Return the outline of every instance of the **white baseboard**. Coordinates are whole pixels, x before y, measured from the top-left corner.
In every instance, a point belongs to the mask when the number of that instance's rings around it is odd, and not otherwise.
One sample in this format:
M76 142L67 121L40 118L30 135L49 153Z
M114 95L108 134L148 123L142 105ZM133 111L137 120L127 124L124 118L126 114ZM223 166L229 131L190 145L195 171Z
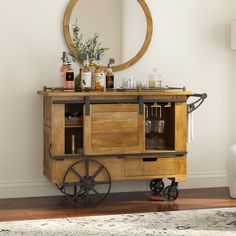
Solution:
M10 181L0 182L0 198L11 198L28 197L47 196L51 196L62 195L58 189L55 186L44 179L40 180L30 181L29 180L15 181ZM219 187L228 186L226 173L220 173L216 172L206 173L203 172L199 173L193 173L189 174L186 182L180 183L179 187L182 189L199 188ZM149 191L149 181L144 180L140 181L113 181L112 184L111 192L121 192L144 191Z

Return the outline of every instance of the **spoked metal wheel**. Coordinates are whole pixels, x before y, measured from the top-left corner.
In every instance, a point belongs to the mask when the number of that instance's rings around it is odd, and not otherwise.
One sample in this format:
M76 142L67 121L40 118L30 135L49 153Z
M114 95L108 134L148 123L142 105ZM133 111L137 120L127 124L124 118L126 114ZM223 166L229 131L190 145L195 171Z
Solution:
M169 185L171 186L167 186L164 191L163 194L164 198L169 201L173 201L177 199L179 194L177 186L175 186Z
M163 183L162 179L152 179L149 186L151 191L155 194L159 194L163 191L164 187L164 181Z
M63 193L63 194L67 194L73 196L75 195L77 191L77 187L76 183L67 183L65 184L55 184L59 191ZM66 190L65 188L64 185L65 186L67 186Z
M102 164L97 161L90 159L82 159L70 166L67 171L64 177L63 186L65 194L70 201L77 207L92 207L102 202L106 198L110 191L111 185L111 180L110 175L107 169ZM76 190L75 190L74 194L70 194L68 190L66 190L71 187L76 186Z

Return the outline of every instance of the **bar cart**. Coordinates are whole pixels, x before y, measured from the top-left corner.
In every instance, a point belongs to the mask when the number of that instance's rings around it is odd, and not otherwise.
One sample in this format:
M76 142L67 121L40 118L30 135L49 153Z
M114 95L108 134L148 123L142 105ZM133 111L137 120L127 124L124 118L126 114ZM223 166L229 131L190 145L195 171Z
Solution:
M178 182L186 181L186 156L187 114L200 106L207 96L206 94L194 94L188 91L169 88L154 90L118 90L101 92L97 91L65 92L60 90L45 87L43 91L38 91L38 94L43 96L44 102L44 173L50 182L55 184L62 193L77 207L91 207L103 201L109 193L111 188L111 181L150 179L150 190L155 194L162 194L166 200L175 200L178 196ZM198 98L192 103L187 105L187 99L191 96ZM171 179L171 184L165 188L163 178Z

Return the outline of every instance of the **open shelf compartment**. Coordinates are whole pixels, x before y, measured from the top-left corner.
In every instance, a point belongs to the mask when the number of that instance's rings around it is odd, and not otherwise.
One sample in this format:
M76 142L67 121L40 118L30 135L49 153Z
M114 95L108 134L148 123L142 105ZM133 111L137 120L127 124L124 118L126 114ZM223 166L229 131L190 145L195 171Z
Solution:
M175 103L150 103L145 105L145 151L156 151L175 150Z
M83 152L83 105L81 104L65 104L65 154L82 154Z

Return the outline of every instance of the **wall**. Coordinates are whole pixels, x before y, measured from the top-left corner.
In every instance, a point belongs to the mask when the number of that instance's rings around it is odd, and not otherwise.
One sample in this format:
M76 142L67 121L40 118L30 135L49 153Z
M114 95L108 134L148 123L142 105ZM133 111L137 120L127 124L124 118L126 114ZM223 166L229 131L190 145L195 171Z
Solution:
M224 159L227 154L228 147L235 142L235 113L233 107L235 98L236 54L229 50L229 21L235 17L236 0L148 0L147 2L152 12L154 25L154 34L149 50L139 62L132 67L116 74L117 81L132 74L137 80L146 79L154 66L158 66L160 72L162 73L164 84L180 86L184 85L195 92L207 92L209 96L205 104L195 112L195 141L188 145L189 152L188 167L189 180L180 187L195 187L226 186ZM50 86L59 84L59 70L61 53L66 47L63 36L62 29L63 14L69 1L63 0L47 1L25 0L19 1L13 0L1 2L0 17L1 41L0 45L1 59L0 67L1 81L0 105L1 109L0 136L0 197L38 196L59 194L55 187L49 183L42 174L43 164L42 157L43 153L42 126L42 98L36 95L36 91L46 85ZM148 189L148 183L142 181L138 182L113 183L112 191L119 191L144 190Z

